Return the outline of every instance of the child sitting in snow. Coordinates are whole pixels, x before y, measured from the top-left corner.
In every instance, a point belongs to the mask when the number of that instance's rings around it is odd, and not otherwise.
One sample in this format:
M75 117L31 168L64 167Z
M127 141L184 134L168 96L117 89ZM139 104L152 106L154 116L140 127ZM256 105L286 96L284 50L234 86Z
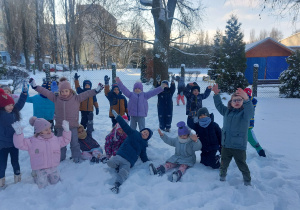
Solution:
M202 144L198 139L197 135L191 133L189 129L183 121L177 123L178 131L178 137L172 138L168 137L167 135L162 133L160 129L158 129L158 133L163 141L171 146L175 147L175 154L168 159L164 165L161 165L156 169L153 164L149 164L150 174L153 175L159 174L161 176L168 170L176 167L180 167L177 171L173 172L171 181L176 182L180 180L182 176L185 172L188 167L192 167L196 162L196 158L195 151L201 150Z
M115 186L110 190L114 193L119 193L119 188L122 183L128 178L129 172L131 167L133 167L139 156L143 162L149 161L148 160L146 149L148 145L148 141L151 137L153 133L149 128L144 128L139 132L129 126L124 119L113 110L112 112L117 120L121 127L127 135L127 137L117 152L115 156L108 160L107 165L110 167L115 169L117 173L117 177L115 182Z
M92 164L93 163L97 163L101 162L106 163L108 159L103 155L103 151L101 147L96 140L92 137L93 125L93 114L91 111L88 116L87 129L85 130L83 126L79 124L78 131L78 141L80 145L80 148L82 152L81 157L85 160L90 160Z
M46 120L42 118L31 117L29 121L30 125L34 126L34 136L28 138L24 138L23 129L19 121L12 124L15 131L13 139L14 144L16 148L23 150L27 150L30 156L30 160L32 169L36 172L35 182L39 188L43 188L47 186L49 181L51 184L55 184L60 180L60 176L57 167L60 162L60 149L68 144L71 140L71 132L69 129L69 122L64 120L62 123L63 130L64 129L62 137L56 137L51 131L51 124Z
M110 133L106 136L105 141L105 150L107 158L109 158L112 156L116 156L116 154L118 150L124 141L127 137L127 135L123 130L119 124L118 122L113 128ZM128 123L128 118L125 114L121 117Z

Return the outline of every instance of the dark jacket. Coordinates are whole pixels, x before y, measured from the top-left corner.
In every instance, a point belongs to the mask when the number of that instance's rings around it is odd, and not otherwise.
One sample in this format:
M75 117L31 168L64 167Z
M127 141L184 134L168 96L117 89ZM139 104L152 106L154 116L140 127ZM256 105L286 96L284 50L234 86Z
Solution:
M119 114L116 119L125 133L127 134L127 137L117 152L116 155L118 155L130 162L131 166L132 167L133 167L139 156L143 162L144 162L148 161L147 152L146 154L146 149L148 146L148 141L143 139L140 132L131 128Z
M214 122L214 117L213 113L210 114L211 122L206 128L201 127L199 124L200 123L195 123L194 130L195 128L196 133L202 144L202 151L206 151L205 152L220 150L221 146L221 138L222 138L221 134L221 130L218 124Z
M23 108L27 98L27 94L21 93L20 97L17 103L15 104L14 109L12 112L8 113L4 110L0 110L0 149L5 148L14 147L13 140L13 136L15 132L11 124L12 124L17 121L16 116L17 115L13 112L16 110L19 111Z
M114 118L114 117L111 111L114 110L120 115L123 116L125 113L128 114L127 104L127 100L125 96L123 95L121 91L120 91L118 95L113 91L114 86L110 91L110 87L109 85L105 85L105 95L109 101L110 105L109 116L110 118Z
M175 91L175 83L173 82L172 81L170 89L169 87L165 87L163 92L159 93L158 96L158 100L157 104L158 112L159 115L172 115L173 111L173 102L172 98ZM159 87L161 85L157 83L157 87Z
M211 89L206 88L205 92L202 94L199 93L196 97L191 91L191 87L188 83L184 90L184 94L187 100L186 107L186 115L192 116L191 115L196 112L197 112L198 109L202 108L202 100L207 98L210 95Z
M93 140L92 134L93 128L93 124L89 123L87 123L87 130L86 128L87 135L85 139L78 139L78 141L80 145L80 150L83 151L90 151L90 150L95 148L99 148L100 146L96 140L94 138Z
M183 92L185 88L185 86L184 77L180 77L180 79L179 79L177 88L178 92L177 94L183 94Z
M93 106L95 106L95 108L99 108L99 107L96 96L92 96L94 97L89 97L89 98L85 100L80 103L80 111L93 111ZM79 94L86 91L91 89L92 85L92 84L89 80L85 80L83 83L83 89L80 87L79 82L78 80L75 80L75 84L76 92ZM90 88L88 89L85 88L85 84L89 84L90 86Z

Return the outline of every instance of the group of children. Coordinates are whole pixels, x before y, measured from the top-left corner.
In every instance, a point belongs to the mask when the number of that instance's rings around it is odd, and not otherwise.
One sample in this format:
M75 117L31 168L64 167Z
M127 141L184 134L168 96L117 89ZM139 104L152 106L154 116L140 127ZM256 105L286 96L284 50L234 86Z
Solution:
M174 77L169 88L168 80L158 81L156 88L147 92L143 92L143 86L141 82L135 82L132 93L125 87L119 77L115 78L116 82L110 88L108 75L104 77L105 87L100 82L96 89L91 90L92 84L88 79L83 82L83 90L80 86L78 80L80 76L75 73L75 85L78 95L72 90L71 85L66 78L61 78L58 87L58 94L50 88L56 84L45 83L41 86L37 86L34 80L30 79L29 84L40 94L32 97L27 97L28 89L25 84L19 99L17 103L0 88L0 95L1 99L0 106L0 163L0 188L5 186L5 173L8 153L11 157L16 182L21 181L20 167L18 161L18 149L28 150L30 157L34 180L40 188L47 186L49 180L50 184L56 184L60 180L57 165L66 158L66 145L70 143L73 162L78 163L82 159L87 159L94 163L105 163L116 171L117 177L112 192L118 193L121 185L128 177L130 169L140 157L143 162L148 161L146 150L149 140L153 134L152 129L146 128L145 119L148 113L148 99L156 95L159 97L157 105L159 124L158 133L163 141L171 146L175 147L175 154L164 163L156 168L153 164L149 164L150 174L162 175L169 169L180 167L172 175L171 180L175 182L179 181L187 168L192 167L196 162L196 151L201 150L201 163L216 169L220 168L220 180L225 181L229 164L233 156L243 176L245 185L251 185L250 172L246 162L246 147L248 138L251 145L255 147L260 156L265 156L264 151L258 143L252 130L254 123L254 108L257 102L255 98L251 97L251 89L247 88L243 91L240 87L232 96L227 106L223 105L219 93L218 85L208 86L204 93L200 95L200 88L197 83L190 83L183 89L184 83L178 86L177 106L180 99L184 103L183 94L187 100L186 107L187 125L182 121L177 124L179 137L171 138L161 131L170 132L173 112L173 105L172 98L175 91ZM96 115L100 113L95 95L105 88L105 95L110 102L109 116L112 122L112 129L105 139L105 156L102 148L92 136L93 128L93 105L96 109ZM30 138L24 138L20 121L20 112L27 98L28 102L33 103L35 117L30 118L30 123L34 128L34 136ZM224 118L222 132L218 124L214 122L214 115L209 113L207 108L202 107L202 100L210 95L211 90L215 92L214 99L216 108ZM38 107L46 103L48 108L44 111ZM55 135L51 131L55 119ZM78 124L79 118L79 109L81 113L81 124ZM130 119L130 126L127 124ZM129 100L127 104L126 96ZM135 130L139 126L139 131ZM219 150L220 155L216 155Z

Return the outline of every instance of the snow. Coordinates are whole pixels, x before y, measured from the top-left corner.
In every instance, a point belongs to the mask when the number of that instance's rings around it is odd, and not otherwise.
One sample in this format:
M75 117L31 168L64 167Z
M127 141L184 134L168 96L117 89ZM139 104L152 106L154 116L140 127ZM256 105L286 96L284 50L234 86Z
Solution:
M131 170L129 177L121 187L118 195L113 194L110 190L114 182L114 171L104 164L90 165L88 161L77 164L68 159L62 162L59 167L62 181L55 185L49 186L44 189L38 189L31 176L31 168L27 151L20 151L20 163L22 175L22 182L13 185L13 174L9 159L6 174L6 179L9 186L4 190L0 191L0 210L29 209L163 209L263 209L267 210L272 209L300 209L300 154L299 156L300 146L298 129L300 116L299 111L300 99L286 99L277 97L270 98L258 97L258 104L256 110L254 131L261 145L265 150L267 158L259 157L255 150L248 143L247 160L252 178L252 187L243 186L242 175L233 160L230 165L226 182L220 182L218 171L204 166L200 163L200 152L196 152L197 162L194 167L188 169L179 183L173 183L168 180L169 172L161 177L149 175L148 166L149 162L143 164L139 159ZM157 133L158 121L156 104L158 100L156 96L149 100L149 111L145 126L153 130L154 134L150 141L147 151L149 157L156 167L174 154L174 149L163 142ZM108 116L109 104L103 92L97 95L100 111L99 115L94 117L95 129L93 135L104 149L105 137L111 129L111 122ZM177 132L176 125L177 121L186 121L185 106L176 106L176 91L173 98L174 106L171 133L166 135L176 136ZM105 74L111 75L111 70L102 70L100 71L79 71L81 85L84 79L90 79L95 87L98 82L102 82ZM121 78L125 85L131 90L135 81L139 79L139 70L131 69L117 70L117 75ZM33 135L33 128L27 124L32 114L32 104L27 103L22 111L22 122L25 126L24 132L26 137ZM212 95L203 101L203 106L207 107L209 111L214 113L216 122L222 127L222 117L215 108ZM45 74L39 72L35 75L30 75L40 84ZM63 75L71 80L74 74L59 72L59 76ZM206 76L207 69L200 69L202 74L198 77ZM229 96L224 94L224 104L228 103ZM174 73L179 74L180 69L168 69ZM144 91L151 90L150 86L144 85ZM35 90L29 89L30 95L36 94ZM68 148L67 157L70 157L70 149Z

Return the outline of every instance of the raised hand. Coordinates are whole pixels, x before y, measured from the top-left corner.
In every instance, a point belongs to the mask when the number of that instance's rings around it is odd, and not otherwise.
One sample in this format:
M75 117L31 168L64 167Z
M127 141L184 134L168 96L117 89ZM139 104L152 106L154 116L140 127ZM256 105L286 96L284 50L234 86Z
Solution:
M105 85L108 85L109 83L110 77L107 76L109 75L105 75L104 79L105 83Z
M37 86L34 79L32 78L30 78L29 81L29 83L33 89L36 89Z
M244 90L240 88L237 88L236 93L236 94L240 96L245 100L249 99L249 98L246 92L242 91Z
M27 93L28 91L29 83L28 85L26 81L23 81L22 91L23 93Z
M75 72L74 79L77 80L78 80L80 76L76 73Z
M220 90L219 88L218 90L218 84L214 84L216 85L213 85L212 89L213 91L216 95L219 94Z
M22 126L20 121L17 121L13 123L12 126L14 129L16 134L19 135L23 133L23 126Z
M191 133L190 136L191 139L195 142L197 142L198 138L197 134L195 134Z
M176 80L175 75L176 74L172 74L171 78L171 82L174 82Z
M99 93L104 89L104 85L101 83L99 83L96 89L96 92Z
M162 130L158 129L158 132L160 136L161 136L165 135L160 131Z
M62 125L63 128L65 132L71 131L69 129L69 122L65 120L63 120Z

